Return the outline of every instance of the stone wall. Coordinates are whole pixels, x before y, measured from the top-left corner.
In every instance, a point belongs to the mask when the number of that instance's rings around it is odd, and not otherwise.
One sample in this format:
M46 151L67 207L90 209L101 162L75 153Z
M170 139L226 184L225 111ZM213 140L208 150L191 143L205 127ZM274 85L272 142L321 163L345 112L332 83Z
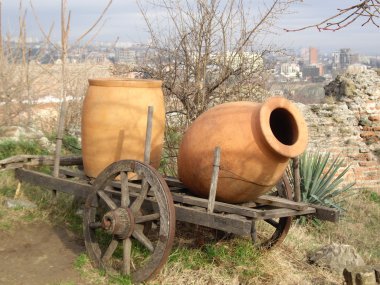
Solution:
M309 128L310 141L308 146L309 150L313 150L328 151L335 155L340 155L346 158L347 163L351 165L351 171L346 177L347 182L355 180L357 188L373 190L380 193L380 77L374 70L368 70L357 73L349 73L339 76L325 87L325 91L328 104L317 104L309 105L297 104L303 113L308 124Z

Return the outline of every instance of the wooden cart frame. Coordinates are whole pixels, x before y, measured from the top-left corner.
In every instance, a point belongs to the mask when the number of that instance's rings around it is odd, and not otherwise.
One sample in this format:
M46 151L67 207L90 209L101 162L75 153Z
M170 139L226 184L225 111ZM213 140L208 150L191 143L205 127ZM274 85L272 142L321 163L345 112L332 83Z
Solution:
M164 178L153 168L142 162L131 160L124 160L111 164L94 180L89 178L80 170L82 162L81 157L62 157L61 161L60 176L57 178L33 169L34 166L53 165L53 159L48 157L18 156L1 162L1 168L15 168L15 176L20 182L29 183L43 188L67 193L86 199L85 213L83 218L84 234L87 251L92 262L97 267L108 268L107 263L119 245L123 244L123 263L115 266L117 271L131 275L134 282L141 282L153 277L167 261L173 242L176 220L199 225L243 236L250 236L259 247L269 248L281 242L287 235L293 216L312 215L320 219L334 222L338 221L338 212L334 209L292 201L292 189L286 177L280 181L272 195L262 195L253 202L237 205L215 201L212 195L208 199L192 196L180 181L174 178ZM139 241L151 254L140 268L136 268L130 261L133 248L132 239ZM101 229L113 237L108 246L102 251L95 233ZM159 227L158 235L152 238L144 231L154 223ZM137 173L144 179L128 181L128 173ZM260 223L268 224L271 229L264 235L260 230ZM100 204L106 207L106 212Z

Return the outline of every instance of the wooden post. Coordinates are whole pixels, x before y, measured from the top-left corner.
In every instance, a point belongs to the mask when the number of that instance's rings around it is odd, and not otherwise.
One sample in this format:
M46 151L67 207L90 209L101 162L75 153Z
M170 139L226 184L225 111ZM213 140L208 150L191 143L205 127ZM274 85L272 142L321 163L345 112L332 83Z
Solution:
M257 234L256 225L256 221L254 220L252 220L251 233L251 237L254 245L255 243L256 245L257 239Z
M294 186L294 201L296 202L300 202L301 200L300 180L299 161L299 157L295 157L294 159L293 157L293 168Z
M21 197L22 193L21 186L22 186L21 181L19 181L17 187L14 197L14 199L17 199Z
M220 165L221 150L219 146L215 148L214 152L214 156L213 173L212 173L210 189L208 203L207 212L212 214L214 210L216 193L217 189L218 177Z
M148 106L147 122L146 135L145 141L144 158L144 163L149 164L150 164L151 145L152 135L152 131L153 115L154 107L152 106Z
M65 120L68 103L65 99L61 105L59 117L59 121L57 133L56 144L54 160L53 177L59 177L60 160L62 144L64 129ZM56 197L57 193L57 191L52 189L53 197Z

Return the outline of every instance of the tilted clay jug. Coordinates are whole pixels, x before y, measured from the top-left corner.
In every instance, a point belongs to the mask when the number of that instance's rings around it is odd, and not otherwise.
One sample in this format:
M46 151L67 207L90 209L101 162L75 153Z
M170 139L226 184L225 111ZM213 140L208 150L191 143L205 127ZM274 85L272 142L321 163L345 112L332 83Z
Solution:
M286 99L281 97L272 97L263 104L248 102L237 102L221 104L206 111L196 119L186 132L181 143L178 158L178 172L180 180L188 187L190 191L199 196L208 197L214 160L213 156L215 147L219 146L221 150L221 157L216 196L216 200L231 203L247 202L271 190L282 176L287 166L289 159L297 156L305 150L308 138L306 123L296 106Z
M152 166L157 168L159 166L162 148L165 125L165 113L163 95L161 87L163 82L156 80L128 79L123 80L119 79L90 79L87 94L84 100L82 112L82 150L84 169L87 176L95 177L106 167L113 162L124 159L144 160L144 151L147 121L148 106L153 106L151 154L150 162Z

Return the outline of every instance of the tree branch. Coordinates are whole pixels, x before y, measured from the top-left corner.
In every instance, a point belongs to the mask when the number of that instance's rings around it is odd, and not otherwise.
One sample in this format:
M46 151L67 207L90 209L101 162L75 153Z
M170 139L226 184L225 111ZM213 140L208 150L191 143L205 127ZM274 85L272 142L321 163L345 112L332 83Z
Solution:
M336 31L344 28L350 25L354 22L361 18L365 19L361 25L364 26L370 22L379 29L380 25L375 21L380 18L380 0L364 0L364 1L355 5L342 9L338 9L338 13L318 23L295 29L283 29L287 32L292 32L305 30L311 28L315 28L319 31Z

